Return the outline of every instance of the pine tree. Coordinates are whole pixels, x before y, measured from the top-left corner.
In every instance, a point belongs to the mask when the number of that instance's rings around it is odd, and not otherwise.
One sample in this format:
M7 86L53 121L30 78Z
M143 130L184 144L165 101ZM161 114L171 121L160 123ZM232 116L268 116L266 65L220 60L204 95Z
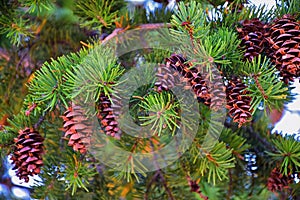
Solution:
M268 114L273 110L282 110L284 105L292 99L290 83L300 78L300 0L276 1L277 6L268 11L265 7L249 6L245 0L191 1L178 1L172 6L166 1L154 1L162 7L152 12L141 5L134 5L122 0L105 1L101 0L7 0L0 3L0 129L1 165L0 184L13 185L3 178L5 161L9 158L20 180L27 182L37 174L42 182L30 189L32 197L38 199L251 199L299 199L300 193L299 177L300 163L300 144L295 135L271 134L272 126ZM13 194L1 194L0 199L14 198Z

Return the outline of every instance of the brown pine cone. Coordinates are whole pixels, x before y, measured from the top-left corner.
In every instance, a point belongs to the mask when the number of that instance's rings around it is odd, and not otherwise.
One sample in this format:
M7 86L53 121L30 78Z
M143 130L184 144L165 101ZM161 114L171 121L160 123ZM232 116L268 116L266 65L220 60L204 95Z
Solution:
M171 65L166 65L160 64L158 68L158 72L156 74L157 80L155 83L156 88L157 92L168 91L168 90L173 88L179 78L178 75L178 73L171 69L170 66Z
M251 61L260 54L266 50L267 43L266 42L265 37L267 29L267 25L266 25L257 18L253 18L255 19L248 20L244 20L242 24L243 28L237 28L237 30L239 34L239 38L241 38L242 39L241 46L245 51L244 58L247 60Z
M13 170L17 169L16 175L18 176L20 180L23 179L27 182L29 181L29 175L32 176L40 173L40 168L43 164L42 154L44 153L44 149L43 144L44 138L36 131L30 128L25 128L24 130L20 130L18 138L14 138L15 146L14 151L12 156L11 158L12 162L15 166L14 165Z
M76 105L72 103L72 106L69 107L62 117L63 119L63 126L65 134L64 136L68 141L68 146L72 146L74 151L78 151L83 154L86 153L88 145L90 145L90 141L92 132L92 126L90 121L85 114L83 109L79 106Z
M248 87L238 78L235 77L228 81L227 89L226 87L227 103L227 109L229 109L229 116L233 118L233 121L238 123L240 128L244 123L251 121L250 120L252 116L250 109L251 97L247 96L248 92L246 89Z
M280 173L279 169L275 168L274 168L271 173L268 179L267 186L268 190L273 191L271 192L282 191L284 189L289 188L289 184L293 182L293 177L291 176L284 175Z
M282 17L273 21L275 22L270 26L269 35L267 39L271 47L270 50L269 57L271 57L273 62L278 70L279 70L284 81L287 83L295 78L300 76L300 21L297 22L293 16L287 14Z
M195 94L195 96L199 102L203 102L204 104L209 106L210 104L211 96L208 88L207 83L203 78L201 74L197 68L192 66L193 65L189 62L182 56L178 54L173 54L171 57L166 59L166 65L171 67L179 72L181 76L180 80L184 83L184 88L188 89L192 89Z
M219 71L215 68L212 68L211 72L213 77L213 82L210 81L209 84L209 92L211 95L211 101L210 106L213 110L217 111L225 107L226 103L225 101L226 99L226 88L224 84L223 78Z
M116 139L120 139L121 132L118 126L117 118L117 114L116 107L118 107L118 101L119 101L116 97L112 96L112 100L114 103L113 105L111 101L103 92L100 96L100 99L98 108L99 112L97 116L100 121L101 125L104 129L106 135L109 135L116 138ZM114 108L113 106L114 104Z

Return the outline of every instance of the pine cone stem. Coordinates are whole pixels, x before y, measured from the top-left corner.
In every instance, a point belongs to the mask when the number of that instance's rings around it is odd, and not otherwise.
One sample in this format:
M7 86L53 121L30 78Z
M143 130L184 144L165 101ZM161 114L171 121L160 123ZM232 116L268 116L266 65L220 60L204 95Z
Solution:
M268 98L268 97L265 92L263 88L258 79L258 75L253 75L253 76L255 83L257 86L259 90L263 96L266 101Z

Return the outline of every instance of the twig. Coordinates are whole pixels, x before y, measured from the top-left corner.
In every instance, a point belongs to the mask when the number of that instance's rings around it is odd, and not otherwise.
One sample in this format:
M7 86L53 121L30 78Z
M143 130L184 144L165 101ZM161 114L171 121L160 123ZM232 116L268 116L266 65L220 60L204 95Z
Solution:
M262 86L259 81L258 78L259 75L254 74L253 76L255 83L260 91L264 98L264 99L268 99L268 97L265 92L263 88L262 87Z
M266 148L272 151L276 151L276 150L271 143L269 143L266 139L261 137L260 134L255 131L252 126L248 126L246 127L242 127L244 131L249 133L251 137L257 140ZM227 128L231 128L232 124L228 122L224 122L226 123L224 124Z
M251 137L253 137L258 140L268 149L272 151L276 151L276 150L273 145L269 143L266 139L261 137L260 134L253 130L253 127L249 126L246 130L251 134Z
M233 184L231 169L228 169L229 182L227 195L226 199L229 200L231 199L232 191L232 182Z
M38 129L38 128L43 121L44 121L45 117L45 116L47 112L44 113L44 114L40 116L37 123L35 124L33 125L35 126L33 126L35 130Z
M167 23L155 23L153 24L142 24L134 27L134 29L150 30L154 29L165 28L170 28L171 26L171 24ZM122 33L126 31L127 30L129 30L126 28L118 28L116 29L109 35L103 40L102 39L102 43L105 43L117 36L117 35ZM131 30L133 29L128 29Z
M200 191L200 187L196 181L191 180L190 176L186 176L186 178L190 187L191 192L196 192L199 196L201 198L205 200L208 200L208 197L202 194L201 189Z
M171 200L175 200L175 198L174 198L170 189L168 186L163 174L160 168L158 171L164 187L170 199Z
M8 55L7 51L1 48L0 49L0 58L2 58L6 60L8 62L10 60L10 56Z
M156 175L159 175L162 181L164 187L168 195L170 200L175 200L175 198L174 198L170 189L168 186L163 174L157 162L156 154L152 155L154 156L154 161L153 161L156 166L157 170L158 169L156 173L158 174ZM151 146L152 150L154 150L154 146L152 141L150 141Z
M144 196L144 200L148 200L149 199L148 194L150 190L150 188L159 174L159 171L156 171L156 172L152 177L150 181L147 186Z

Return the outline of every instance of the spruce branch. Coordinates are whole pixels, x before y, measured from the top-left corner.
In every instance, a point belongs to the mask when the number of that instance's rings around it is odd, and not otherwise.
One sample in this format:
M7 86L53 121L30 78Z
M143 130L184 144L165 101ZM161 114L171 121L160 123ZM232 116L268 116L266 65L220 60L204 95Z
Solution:
M187 5L186 5L182 2L181 1L178 5L178 11L173 15L172 16L171 23L173 27L170 31L172 35L179 38L179 40L183 40L185 42L189 40L193 41L201 38L206 35L209 31L209 27L206 21L205 13L203 9L201 4L196 2L197 1L192 1Z
M87 53L87 49L83 49L77 53L73 53L67 56L63 56L54 61L53 58L51 63L45 62L39 70L34 73L34 78L29 82L28 87L29 93L27 98L31 99L35 103L42 105L44 104L47 106L45 111L54 109L58 102L62 102L66 106L67 106L69 90L65 90L69 85L65 87L67 75L67 71L70 71L73 66L79 64L83 58Z
M280 170L283 174L284 175L290 175L291 172L298 171L300 168L300 143L293 138L293 136L287 136L285 137L281 136L277 136L277 138L273 139L272 142L275 146L277 151L273 152L267 152L268 154L277 160L281 161L281 166Z
M75 13L79 18L81 22L81 26L86 27L97 30L101 30L102 26L108 28L112 26L113 22L117 19L117 15L118 11L114 11L112 8L118 4L117 0L108 1L100 0L87 1L79 0L76 5Z
M89 182L88 179L96 174L95 168L89 168L89 166L78 159L76 155L74 153L72 157L73 159L73 161L71 161L71 166L67 167L66 170L66 178L65 176L66 182L66 186L65 190L68 190L72 188L72 195L74 195L77 190L77 188L82 188L88 192L90 192L89 191L86 185L90 183Z
M273 152L276 150L272 144L264 137L251 126L246 126L248 127L242 127L243 132L248 133L249 135L246 139L250 140L250 137L256 141L260 141L258 142L266 149L272 150L270 151ZM229 129L233 129L234 127L234 125L228 121L223 124ZM221 136L222 138L222 135ZM248 147L249 149L249 146Z
M197 172L195 172L198 176L202 177L203 175L207 173L208 177L207 176L208 182L212 181L215 186L216 182L216 178L217 179L221 180L229 178L227 176L227 169L232 168L236 165L234 163L235 159L232 155L232 150L230 150L226 148L226 144L222 142L218 142L217 145L216 143L208 153L201 145L197 144L198 149L199 147L198 153L194 158L194 159L193 163L199 166Z
M251 62L247 62L242 70L244 74L250 77L250 80L246 80L250 83L248 88L249 92L248 96L252 98L251 105L250 111L251 109L253 114L257 109L260 104L263 103L263 106L269 109L273 108L278 109L282 107L284 102L288 97L288 89L284 83L280 81L276 74L276 68L270 64L269 60L265 56L262 61L261 56L257 56L259 57Z
M179 105L174 96L169 93L165 92L161 93L155 94L151 94L145 98L144 102L143 100L140 105L142 109L144 109L147 114L147 116L141 116L137 117L142 121L142 126L151 125L151 130L153 131L153 135L157 135L160 136L164 131L165 133L166 129L172 133L173 136L177 127L178 128L179 128L178 123L179 116L178 115Z
M79 65L75 66L72 70L68 70L67 77L67 87L70 92L68 97L73 99L82 94L85 102L90 101L98 102L100 97L102 93L110 98L113 92L112 88L118 84L117 79L122 75L124 71L116 62L116 58L113 50L107 47L100 45L89 52L89 53Z
M144 196L144 198L145 200L149 200L149 195L150 189L152 185L156 180L159 175L159 174L160 173L158 169L154 174L153 176L152 174L152 177L150 181L148 182Z

